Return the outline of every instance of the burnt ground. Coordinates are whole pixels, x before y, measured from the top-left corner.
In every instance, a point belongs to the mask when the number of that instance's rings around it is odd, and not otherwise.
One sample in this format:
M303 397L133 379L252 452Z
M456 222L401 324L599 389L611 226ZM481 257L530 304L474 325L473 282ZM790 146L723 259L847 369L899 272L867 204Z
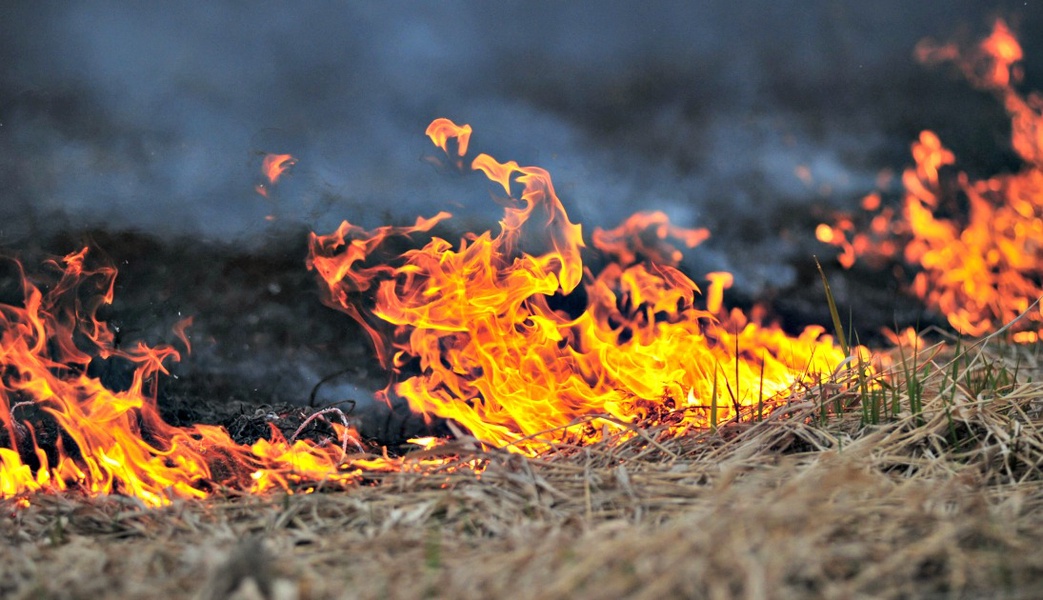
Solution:
M374 392L387 386L392 377L379 366L367 337L349 317L322 304L314 274L305 268L307 230L289 227L268 235L264 243L238 247L226 242L155 238L142 233L93 230L66 232L6 252L21 259L29 274L40 271L45 256L63 255L89 244L96 259L118 266L114 303L100 313L118 332L117 343L180 344L171 330L180 319L191 316L194 322L187 331L192 347L160 385L159 404L165 420L174 425L204 423L224 425L238 442L248 443L268 434L271 423L290 435L312 410L335 405L346 412L364 437L379 445L395 446L416 435L442 431L440 423L429 424L400 401L391 407L373 399ZM938 319L923 311L916 300L903 293L890 272L842 271L823 253L823 261L843 312L857 299L851 314L857 335L863 343L880 344L879 330L883 327L938 324ZM806 257L793 265L796 283L786 288L770 289L757 299L741 293L730 294L732 303L746 309L754 302L765 303L787 331L796 332L808 324L829 325L831 320L810 247ZM129 369L112 361L91 366L107 385L116 389L128 381ZM305 435L329 436L328 425L316 420ZM12 296L14 270L3 271L5 297Z
M313 273L305 270L306 231L282 231L263 246L241 251L229 244L186 239L162 240L141 233L92 230L64 233L5 254L19 258L30 277L42 271L45 257L63 255L88 245L93 255L118 267L113 304L98 312L117 332L117 345L128 345L138 340L182 346L172 331L175 324L186 316L194 319L186 334L193 347L160 384L158 401L165 420L175 425L209 423L225 425L238 442L250 442L269 432L269 421L290 435L313 408L336 406L345 411L364 434L391 446L430 429L421 418L411 415L404 405L392 409L373 399L373 392L386 386L389 380L373 356L367 339L351 319L321 304ZM119 388L129 381L129 367L116 360L90 365L108 387ZM11 300L16 270L3 270L5 299ZM325 435L322 422L317 420L306 434Z

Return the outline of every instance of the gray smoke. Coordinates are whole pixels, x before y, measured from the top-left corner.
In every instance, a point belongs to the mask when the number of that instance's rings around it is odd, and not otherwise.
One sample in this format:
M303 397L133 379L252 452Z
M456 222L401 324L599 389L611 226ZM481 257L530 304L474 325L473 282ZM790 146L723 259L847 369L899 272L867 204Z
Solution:
M92 223L169 235L260 239L271 225L266 216L327 231L344 218L370 226L449 209L470 224L493 227L497 213L483 182L440 173L423 159L435 153L421 133L432 118L444 116L473 125L475 150L548 168L575 221L611 227L634 210L664 210L683 226L708 226L716 235L695 258L699 267L734 270L747 287L787 280L785 259L795 248L778 230L802 224L774 222L814 204L847 205L872 188L878 170L907 163L907 145L922 127L943 127L971 106L1002 125L1002 112L947 74L913 64L912 47L922 37L975 39L997 14L1007 16L1021 32L1038 31L1043 15L1038 3L935 2L823 0L789 3L768 0L692 2L265 2L184 0L177 2L6 3L0 17L0 246L15 243L33 230ZM292 153L300 163L267 200L254 191L263 152ZM1031 36L1024 35L1031 79L1043 57ZM810 183L796 176L797 166L807 167Z

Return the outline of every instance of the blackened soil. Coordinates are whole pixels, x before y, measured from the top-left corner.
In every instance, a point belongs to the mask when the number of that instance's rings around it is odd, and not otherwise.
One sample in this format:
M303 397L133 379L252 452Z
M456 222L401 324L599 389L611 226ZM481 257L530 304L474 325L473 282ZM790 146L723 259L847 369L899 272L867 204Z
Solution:
M43 260L88 247L94 264L112 264L118 268L113 304L98 311L117 333L117 345L128 346L140 340L152 345L166 343L182 350L182 361L169 365L171 374L159 383L158 400L163 419L174 425L201 423L224 425L237 441L248 443L269 435L272 424L289 436L312 411L331 406L338 406L366 438L392 447L410 437L433 431L423 418L411 414L403 401L395 400L393 408L373 398L374 392L387 386L391 378L377 363L367 337L349 317L321 304L314 274L305 268L307 231L287 230L271 236L263 246L244 249L223 243L183 239L161 241L141 233L92 230L63 234L5 253L22 261L27 274L44 273ZM125 389L133 371L123 360L95 360L88 371L112 389ZM0 270L0 302L18 303L21 292L16 268ZM173 334L174 325L188 316L193 320L187 332L192 351L184 352L184 344ZM316 420L302 435L317 437L333 434L323 420Z

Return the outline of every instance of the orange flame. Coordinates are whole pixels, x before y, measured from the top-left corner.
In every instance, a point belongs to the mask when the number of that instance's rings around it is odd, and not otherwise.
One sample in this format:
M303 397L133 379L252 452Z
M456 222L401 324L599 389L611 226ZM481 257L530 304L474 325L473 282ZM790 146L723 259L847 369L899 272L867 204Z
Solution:
M457 153L459 157L465 156L467 152L470 136L472 133L472 128L468 125L458 126L448 119L442 118L433 120L424 133L432 140L432 142L448 154L449 152L447 145L448 139L456 139L457 143Z
M635 426L666 425L671 435L738 417L744 409L775 400L798 382L810 383L832 370L845 359L820 328L810 328L797 338L752 322L737 311L721 312L719 294L731 281L721 273L713 275L711 310L697 307L698 286L675 267L682 256L666 239L673 238L692 248L709 234L673 227L662 213L635 215L617 230L594 232L594 247L615 260L595 276L581 261L584 244L580 225L571 223L546 171L480 154L470 164L509 194L499 233L466 234L457 246L433 236L423 247L376 261L387 237L429 233L431 226L449 216L446 212L408 227L384 227L368 232L345 221L332 235L311 235L309 266L316 270L328 304L349 314L367 329L383 362L394 367L402 380L389 391L407 399L412 410L457 421L481 441L531 455L558 443L589 443L611 436L626 438ZM455 137L462 158L472 129L439 118L427 130L432 142L447 152L447 141Z
M648 260L655 263L676 266L682 260L682 252L665 241L669 238L680 240L687 248L693 248L709 238L710 234L706 228L692 229L681 228L671 224L665 213L656 211L645 213L637 213L631 216L620 226L611 230L595 229L592 235L593 245L606 255L613 257L619 262L625 265L633 264L641 260ZM645 233L650 233L655 237L650 240L644 238Z
M262 183L255 186L255 190L264 197L268 197L268 186L276 184L283 174L298 161L290 154L279 154L267 153L262 160L261 171L267 180L268 184Z
M291 154L266 154L262 162L262 172L271 184L275 184L282 175L292 166L296 164L296 160Z
M974 337L988 333L1025 315L1011 327L1016 341L1033 341L1043 330L1043 315L1029 307L1043 295L1043 97L1033 93L1025 98L1011 86L1021 77L1015 63L1022 58L1022 49L1004 22L997 21L990 36L965 55L953 44L939 46L926 41L917 46L917 57L924 62L954 61L975 86L993 91L1001 98L1012 119L1012 146L1026 164L1021 172L975 181L955 169L956 158L933 132L924 131L911 147L915 165L902 174L905 196L900 213L880 207L879 196L862 205L872 216L867 227L856 231L849 216L839 217L837 226L818 225L818 240L842 247L841 263L848 268L857 256L871 261L896 257L904 245L900 258L921 268L912 283L912 290L932 307L941 311L956 330Z
M260 492L277 486L292 491L294 486L323 481L347 485L357 480L363 469L400 469L403 461L359 455L345 456L341 446L315 444L301 440L290 443L273 427L271 440L262 439L251 446L238 445L221 427L202 425L180 428L162 422L155 401L158 376L167 373L166 362L179 360L179 352L171 346L149 347L140 342L128 350L115 348L113 331L95 316L100 305L111 303L116 271L109 267L87 268L87 248L48 264L60 273L46 293L22 273L23 300L20 306L0 304L0 499L43 491L77 490L90 495L118 493L134 497L151 506L163 505L175 498L201 498L220 487ZM86 372L94 357L123 359L136 365L132 382L126 391L112 391ZM358 435L345 427L337 429L345 443ZM187 319L174 328L184 342Z
M998 88L1005 88L1010 85L1012 66L1023 58L1022 48L1005 23L1001 20L996 20L992 34L981 43L980 48L983 54L991 59L993 64L986 78L989 84Z

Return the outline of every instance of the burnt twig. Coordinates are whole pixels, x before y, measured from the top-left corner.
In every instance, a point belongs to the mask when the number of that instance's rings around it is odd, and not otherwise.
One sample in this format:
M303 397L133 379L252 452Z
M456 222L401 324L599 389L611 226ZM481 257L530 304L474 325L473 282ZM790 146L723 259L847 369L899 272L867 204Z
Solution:
M324 415L332 413L337 414L345 428L342 441L342 461L348 455L348 444L349 440L354 443L359 452L365 452L364 448L358 440L347 431L350 427L345 412L335 407L328 407L312 414L306 418L288 440L292 444L309 423L317 419L321 418L325 421Z

